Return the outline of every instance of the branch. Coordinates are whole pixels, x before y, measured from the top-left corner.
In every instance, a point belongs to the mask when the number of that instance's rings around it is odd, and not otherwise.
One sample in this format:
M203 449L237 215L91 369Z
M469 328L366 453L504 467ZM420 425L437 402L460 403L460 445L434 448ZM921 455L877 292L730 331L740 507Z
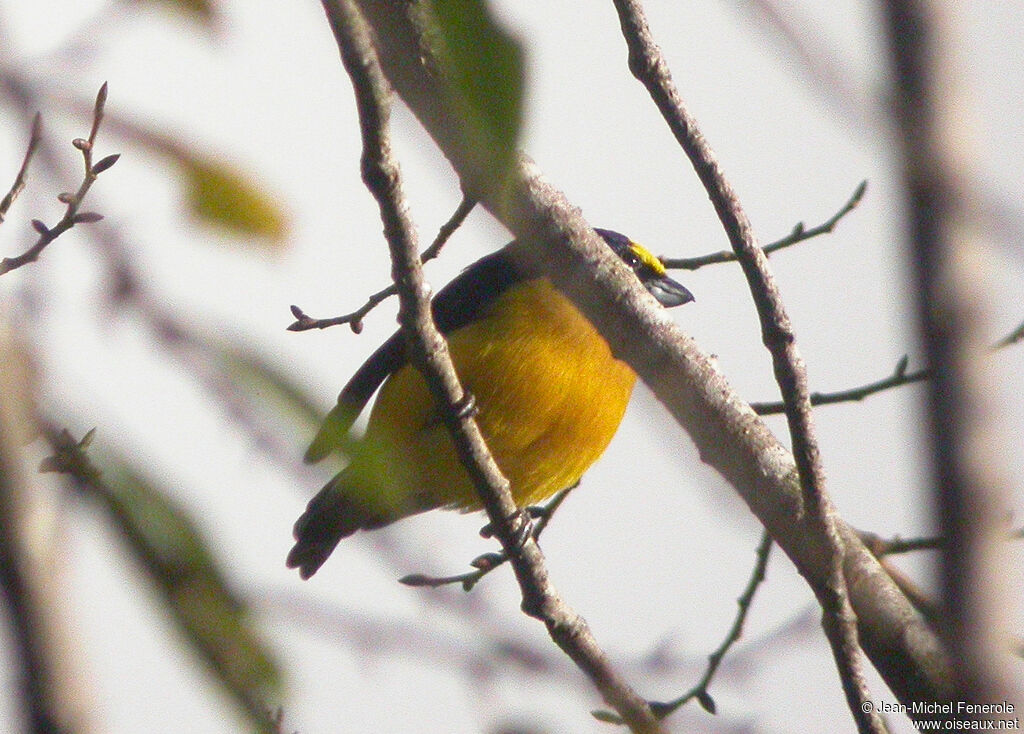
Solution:
M297 320L287 327L287 330L296 332L314 329L323 329L331 326L348 323L355 334L361 333L363 327L362 319L380 303L397 293L396 285L392 283L383 289L369 296L366 303L356 311L341 316L321 319L313 319L303 312L298 306L292 305L290 310ZM465 195L452 216L443 224L433 242L421 255L419 263L424 264L438 256L443 247L473 209L475 201Z
M908 553L923 550L941 550L947 545L940 536L924 536L904 539L898 536L887 539L868 531L859 531L860 536L867 547L877 556L883 556ZM1012 531L1007 535L1006 540L1024 540L1024 527Z
M94 164L92 159L95 140L101 123L107 94L107 84L103 83L96 98L92 127L87 139L77 138L71 142L82 154L84 163L84 177L77 191L61 193L57 199L67 206L64 215L56 225L49 227L37 219L32 221L32 225L39 235L35 243L20 256L0 259L0 276L37 260L44 249L62 234L77 224L95 222L100 220L103 216L95 212L78 212L86 195L99 174L113 166L119 158L119 154L109 155Z
M812 405L816 406L863 400L870 395L890 389L931 379L933 374L930 369L920 369L908 372L909 357L905 355L898 361L892 374L885 378L857 387L830 393L811 392L810 398ZM1024 321L1010 333L996 342L991 349L995 351L1014 345L1024 338ZM784 412L784 403L780 401L751 403L751 407L760 415L778 414Z
M503 191L496 193L477 183L488 179L487 167L467 149L460 119L445 106L443 87L437 79L438 52L432 41L428 14L421 0L358 0L373 29L381 64L390 82L452 164L465 188L517 237L526 243L519 254L536 264L597 328L616 354L633 368L692 438L703 461L718 471L737 491L811 585L827 578L826 550L804 526L799 484L792 456L721 375L714 364L622 266L579 213L526 156ZM865 649L901 703L952 701L951 665L934 634L848 525L838 522L845 549L845 569Z
M782 393L809 529L819 536L827 553L828 570L824 583L812 585L823 610L823 627L831 645L851 713L861 732L885 732L882 718L867 704L872 700L863 671L855 613L850 602L843 567L843 541L835 523L836 513L828 496L814 426L805 364L796 347L794 332L764 253L756 244L754 233L733 189L724 178L717 161L679 95L665 61L655 43L638 0L614 0L629 51L629 66L635 77L644 84L697 173L711 199L747 279L760 320L763 342L772 356L774 373Z
M416 237L405 203L398 166L392 157L387 129L388 114L387 83L382 75L365 23L353 4L342 0L322 1L354 88L363 140L362 172L364 181L378 202L393 263L393 275L400 301L399 319L407 338L411 360L421 370L439 407L459 455L478 492L494 531L513 567L522 592L522 610L544 622L554 640L592 680L606 700L637 732L658 732L662 730L646 702L618 677L583 620L560 599L548 576L541 553L533 537L521 538L528 521L515 505L507 481L491 456L471 412L464 407L472 401L459 383L445 341L432 321L429 298L416 245Z
M22 163L10 190L0 202L0 224L2 224L6 214L13 202L24 188L26 183L28 167L41 139L41 115L37 112L33 118L31 129L30 138Z
M892 70L892 102L907 223L906 249L911 263L918 322L928 364L934 372L925 395L925 421L930 457L930 476L940 532L946 543L940 556L943 620L940 628L955 665L956 700L979 703L1020 697L1016 671L1006 651L1005 531L1009 510L1010 484L1002 444L991 376L985 370L984 313L986 305L974 214L964 198L973 164L973 142L966 124L971 106L953 59L957 48L953 27L953 3L936 0L891 0L883 4Z
M830 393L824 393L814 392L809 395L812 406L833 404L843 402L860 401L873 394L896 387L923 381L931 378L931 370L923 369L907 372L909 357L905 355L898 361L892 374L886 378L854 388ZM785 406L782 401L751 403L751 407L760 415L767 415L783 413Z
M732 625L721 643L708 657L708 664L700 680L688 691L670 702L651 702L651 709L660 717L665 717L695 698L705 710L712 714L718 712L715 702L708 691L710 684L729 649L741 638L745 621L757 589L764 580L773 542L771 535L764 530L756 551L756 561L747 584L737 601L738 609ZM601 720L611 723L623 723L606 712L596 712L596 716Z
M856 208L864 197L867 187L867 180L860 183L842 208L826 221L807 230L802 222L798 223L789 235L762 247L763 252L767 255L810 239L833 232L839 221ZM718 252L690 258L660 258L667 269L695 270L708 265L736 261L738 255L732 250L723 250Z
M461 574L442 577L434 577L422 574L410 574L400 578L399 582L409 586L435 588L446 585L461 584L464 591L469 592L484 576L509 561L508 554L503 551L498 553L488 553L477 557L469 564L477 570ZM576 486L558 492L545 506L527 508L527 512L536 520L531 526L530 536L537 542L556 511ZM490 527L483 529L482 534L490 536Z
M741 638L745 621L758 587L764 581L773 541L769 533L764 531L756 551L756 561L747 584L737 601L738 608L732 625L719 646L709 656L709 662L704 674L695 686L681 696L667 703L652 703L652 708L660 715L668 715L691 700L697 699L703 708L713 714L717 712L714 701L708 692L708 688L729 649Z
M58 513L52 496L41 486L32 486L26 476L21 447L34 439L35 427L30 416L30 389L26 377L30 372L25 357L6 323L0 322L0 451L0 608L3 612L11 682L5 692L16 701L24 719L25 731L84 734L92 730L89 712L94 709L82 690L81 681L87 680L86 672L79 668L75 647L71 642L66 590L62 588L61 555L53 520Z

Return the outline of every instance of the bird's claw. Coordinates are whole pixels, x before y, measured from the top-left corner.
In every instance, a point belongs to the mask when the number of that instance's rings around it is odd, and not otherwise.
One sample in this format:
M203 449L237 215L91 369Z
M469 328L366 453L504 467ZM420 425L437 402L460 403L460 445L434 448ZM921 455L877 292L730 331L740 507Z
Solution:
M518 509L516 513L511 519L515 526L515 530L512 539L512 544L515 549L522 549L525 545L528 539L533 535L534 527L533 512L535 508ZM495 530L493 523L488 523L480 529L480 535L485 538L490 538L494 536Z
M465 391L455 406L456 416L461 420L476 417L479 411L475 397L471 392Z

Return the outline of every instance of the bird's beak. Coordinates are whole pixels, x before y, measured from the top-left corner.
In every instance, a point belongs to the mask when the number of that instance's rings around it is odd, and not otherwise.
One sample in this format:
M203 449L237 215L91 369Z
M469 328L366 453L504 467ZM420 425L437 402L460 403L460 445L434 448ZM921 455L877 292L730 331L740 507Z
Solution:
M666 275L649 281L645 285L649 291L664 307L669 308L681 305L695 300L693 294L683 285Z

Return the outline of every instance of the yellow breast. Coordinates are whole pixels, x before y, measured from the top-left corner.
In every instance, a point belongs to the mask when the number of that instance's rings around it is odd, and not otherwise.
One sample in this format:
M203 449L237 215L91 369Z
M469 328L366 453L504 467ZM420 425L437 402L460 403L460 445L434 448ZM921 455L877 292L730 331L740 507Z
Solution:
M604 451L622 420L636 377L627 365L613 357L607 344L584 316L544 278L516 285L497 298L483 316L448 336L453 361L462 383L476 400L478 424L498 465L510 481L516 502L521 506L536 503L575 483ZM379 488L380 500L402 514L442 506L478 509L476 494L437 415L425 383L415 368L406 365L386 381L372 411L362 450L353 462L356 472Z

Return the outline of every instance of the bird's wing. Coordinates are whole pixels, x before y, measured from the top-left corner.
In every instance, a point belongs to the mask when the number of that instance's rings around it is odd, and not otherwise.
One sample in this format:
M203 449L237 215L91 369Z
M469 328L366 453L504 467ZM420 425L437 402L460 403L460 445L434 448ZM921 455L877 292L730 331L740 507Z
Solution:
M396 332L367 359L342 390L336 405L328 414L305 455L305 462L313 463L345 445L351 427L370 399L383 382L407 362L404 339L400 332ZM432 303L433 316L440 331L447 335L481 317L497 296L523 277L506 251L502 249L475 262L439 291Z
M395 333L376 350L350 379L339 395L337 403L327 415L303 458L308 463L314 463L346 445L350 428L376 390L385 379L404 364L406 359L404 342L400 333Z

